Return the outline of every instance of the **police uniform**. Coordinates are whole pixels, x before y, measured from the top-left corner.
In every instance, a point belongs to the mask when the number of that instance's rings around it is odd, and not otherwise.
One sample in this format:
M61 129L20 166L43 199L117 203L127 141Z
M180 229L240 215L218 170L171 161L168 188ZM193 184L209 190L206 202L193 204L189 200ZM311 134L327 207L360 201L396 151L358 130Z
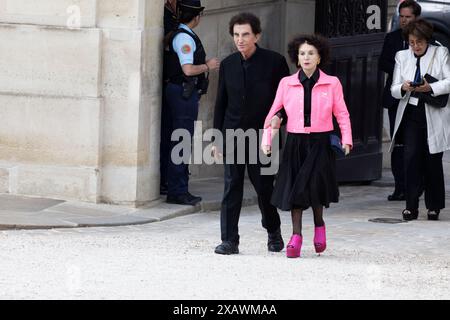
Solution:
M170 137L172 132L178 129L186 129L190 134L191 140L194 133L194 124L197 119L200 96L206 92L206 75L202 74L191 77L185 76L181 66L186 64L201 65L206 64L206 53L199 37L185 24L180 24L178 28L174 33L169 44L169 49L166 53L165 60L165 81L166 83L164 95L171 121L171 127L166 129L166 136ZM177 141L170 141L170 148L167 171L166 171L168 187L168 203L171 197L178 197L186 194L193 198L188 192L188 188L189 172L187 163L174 164L170 156L174 147L182 140ZM190 150L188 155L180 154L184 159L189 158ZM191 91L187 89L191 86Z
M193 77L186 77L183 72L182 65L188 64L199 65L206 64L206 53L199 37L185 24L180 24L178 28L172 36L172 40L169 44L169 49L165 61L165 67L166 73L165 77L167 82L180 85L184 82L185 78L196 78L199 85L206 78L205 74L198 75Z

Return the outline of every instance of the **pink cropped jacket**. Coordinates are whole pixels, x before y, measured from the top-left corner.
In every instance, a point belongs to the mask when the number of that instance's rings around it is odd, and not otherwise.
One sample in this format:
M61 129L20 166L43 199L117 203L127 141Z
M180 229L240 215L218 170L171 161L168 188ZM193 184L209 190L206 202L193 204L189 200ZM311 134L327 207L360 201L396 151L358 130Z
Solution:
M344 99L342 86L338 78L333 76L329 76L320 70L320 77L312 90L311 101L311 127L304 127L304 89L299 80L299 76L298 72L290 76L283 78L280 82L274 102L265 120L264 126L263 145L271 145L271 130L270 123L272 118L283 108L284 108L288 118L286 126L287 131L291 133L302 133L327 132L333 130L333 123L332 115L334 115L339 125L342 138L342 145L347 144L353 146L351 125L350 118Z

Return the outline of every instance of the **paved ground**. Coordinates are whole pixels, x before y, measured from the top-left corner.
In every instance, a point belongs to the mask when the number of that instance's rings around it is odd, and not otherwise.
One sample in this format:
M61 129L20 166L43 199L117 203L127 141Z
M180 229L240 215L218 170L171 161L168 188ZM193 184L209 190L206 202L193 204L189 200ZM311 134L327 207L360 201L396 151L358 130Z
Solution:
M369 219L382 217L399 218L404 203L387 203L386 196L393 190L387 177L371 186L341 186L341 201L326 212L326 221L328 229L328 250L320 257L314 253L312 244L313 230L311 215L306 213L304 223L304 246L301 259L287 259L284 253L268 253L266 249L266 233L260 226L260 214L256 206L244 208L240 222L241 243L239 255L223 256L213 254L214 247L219 243L219 215L217 211L197 213L144 225L109 227L42 230L12 230L0 232L0 298L5 299L226 299L450 299L450 213L449 209L443 212L441 221L435 222L427 221L423 209L419 221L395 224L369 223ZM289 213L282 213L282 230L285 241L289 239L291 228ZM446 166L447 187L449 191L449 171ZM450 208L450 195L447 191L447 208Z
M203 196L203 201L195 207L166 204L163 199L150 204L146 207L136 208L121 206L64 201L20 196L5 194L0 194L0 230L17 229L40 229L63 228L95 227L108 226L138 225L161 221L184 215L202 211L219 210L223 189L223 179L218 178L191 181L190 189L194 194ZM256 194L247 180L244 195L244 205L256 204Z
M203 201L195 207L166 204L163 198L145 207L137 208L100 204L94 204L27 197L4 194L0 194L0 230L23 229L36 229L69 228L113 226L136 225L158 222L177 217L198 212L219 210L223 191L223 178L209 178L190 182L190 191L194 194L203 196ZM255 192L247 180L244 189L244 198L243 205L248 206L257 203ZM371 185L380 187L393 187L393 179L389 169L385 169L382 178ZM446 190L450 190L450 152L444 156L444 171L447 176L446 182L448 186Z
M439 222L429 222L423 219L410 223L388 225L368 222L369 218L383 216L396 217L401 205L392 206L392 213L369 186L362 191L370 193L350 203L351 190L343 190L342 204L334 206L327 214L329 249L320 258L312 250L312 222L309 216L305 219L303 258L287 259L283 252L278 254L268 253L265 248L266 234L260 227L258 210L254 207L245 208L240 222L241 236L241 254L234 256L220 256L212 253L219 239L218 212L195 214L157 223L140 226L39 231L5 231L0 234L0 297L4 299L220 299L416 299L450 299L450 253L448 249L450 220L448 214ZM288 240L290 228L289 216L283 213L283 235ZM368 203L372 205L371 209L357 208Z

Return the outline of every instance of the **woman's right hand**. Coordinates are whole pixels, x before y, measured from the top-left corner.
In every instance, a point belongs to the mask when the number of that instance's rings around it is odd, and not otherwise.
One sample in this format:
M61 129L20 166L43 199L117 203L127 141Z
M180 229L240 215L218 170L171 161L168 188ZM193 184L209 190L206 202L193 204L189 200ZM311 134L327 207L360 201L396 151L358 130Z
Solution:
M403 91L410 92L414 91L415 88L410 85L411 83L411 81L408 81L404 82L401 88Z
M269 145L261 145L261 149L265 155L267 155L271 154L271 146Z

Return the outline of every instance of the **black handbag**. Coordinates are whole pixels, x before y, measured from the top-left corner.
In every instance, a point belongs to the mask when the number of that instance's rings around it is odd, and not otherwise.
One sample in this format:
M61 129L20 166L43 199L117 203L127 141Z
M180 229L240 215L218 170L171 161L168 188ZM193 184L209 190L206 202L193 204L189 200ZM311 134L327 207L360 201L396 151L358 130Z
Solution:
M448 102L449 96L449 94L444 94L437 96L432 96L432 92L429 92L425 93L419 93L419 99L423 101L425 103L431 106L438 108L442 108L446 107ZM429 83L433 83L438 81L440 80L436 78L427 73L426 73L423 78ZM429 67L428 66L428 71L431 71L431 68L434 63L434 59L436 54L437 48L436 48L433 55L432 60Z
M446 107L448 102L449 96L449 94L445 94L437 96L432 96L430 91L426 93L419 93L419 99L420 99L427 104L437 108L442 108ZM424 74L424 79L429 83L433 83L439 81L439 80L432 76L428 74Z

